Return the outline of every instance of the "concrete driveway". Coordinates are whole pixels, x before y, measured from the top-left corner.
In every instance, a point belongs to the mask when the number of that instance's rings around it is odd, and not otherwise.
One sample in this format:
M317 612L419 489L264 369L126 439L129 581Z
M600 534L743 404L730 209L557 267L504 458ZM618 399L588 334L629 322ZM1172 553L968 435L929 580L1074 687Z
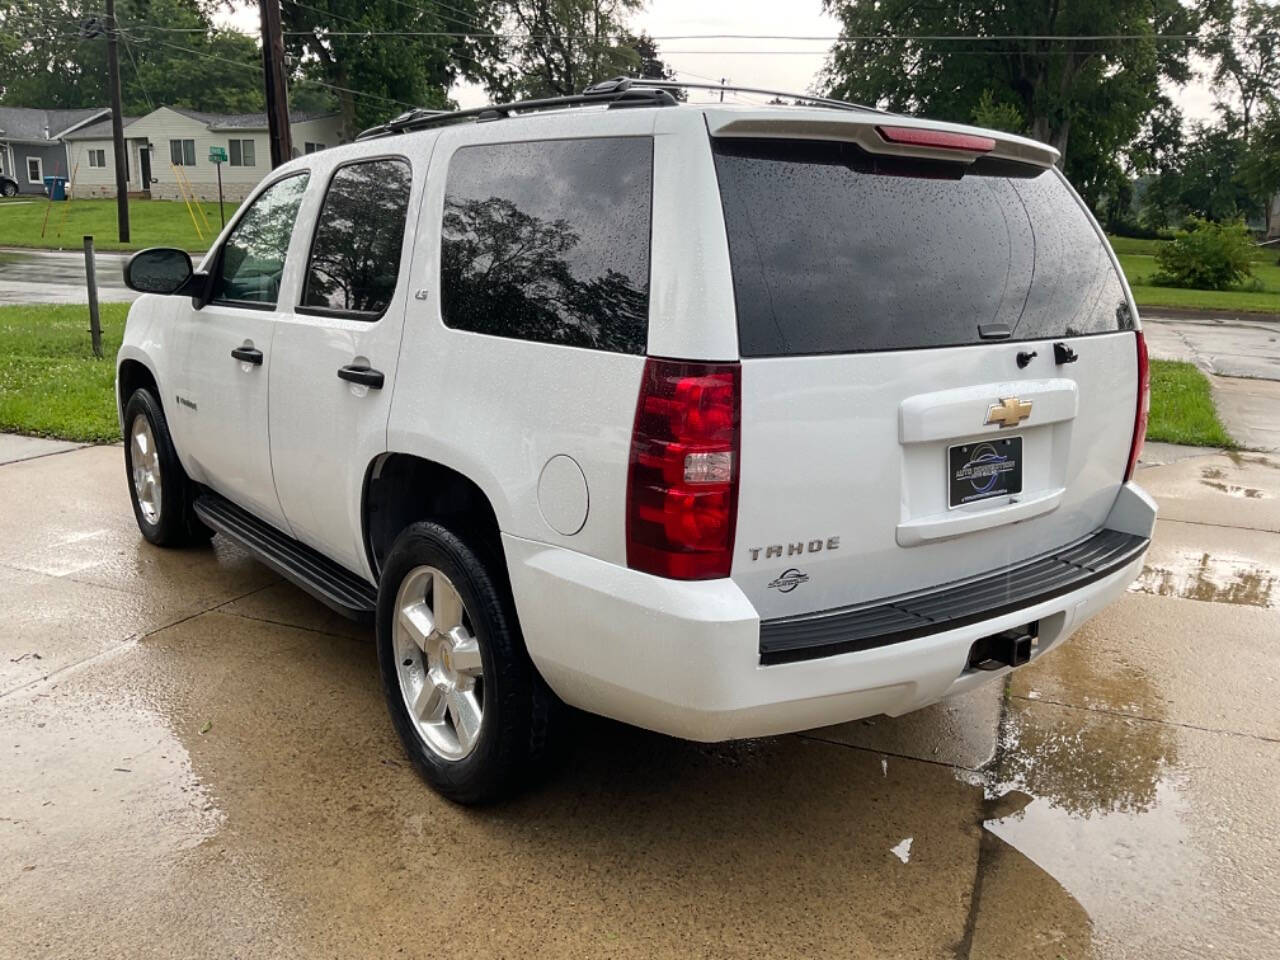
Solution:
M1134 590L1057 651L993 687L897 720L878 718L798 736L714 746L688 744L584 716L570 728L575 748L545 785L499 808L462 810L434 796L407 766L384 711L370 634L342 621L225 542L183 553L155 550L138 538L128 506L119 447L95 447L14 460L0 470L0 836L0 955L16 957L927 957L1259 957L1280 955L1280 458L1164 451L1140 476L1163 509L1148 567Z
M1161 316L1156 308L1143 312L1144 333L1152 358L1194 363L1209 376L1215 403L1222 421L1234 439L1245 448L1280 454L1280 318L1266 318L1195 316Z

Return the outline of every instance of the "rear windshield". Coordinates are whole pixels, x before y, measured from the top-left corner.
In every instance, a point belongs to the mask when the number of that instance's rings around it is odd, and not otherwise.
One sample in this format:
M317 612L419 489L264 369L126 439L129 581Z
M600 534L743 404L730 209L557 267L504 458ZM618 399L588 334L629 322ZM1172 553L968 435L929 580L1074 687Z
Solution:
M712 140L726 222L738 315L740 351L744 357L877 351L972 344L1006 330L1013 340L1078 336L1132 328L1132 320L1119 278L1095 229L1058 173L986 158L971 166L875 156L848 142L727 139Z

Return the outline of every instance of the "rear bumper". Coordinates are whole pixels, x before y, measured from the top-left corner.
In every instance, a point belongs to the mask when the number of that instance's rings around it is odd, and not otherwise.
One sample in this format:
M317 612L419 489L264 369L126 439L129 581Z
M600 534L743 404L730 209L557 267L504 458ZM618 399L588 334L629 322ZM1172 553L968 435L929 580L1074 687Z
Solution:
M732 580L685 582L665 580L545 544L504 536L504 545L521 624L533 662L556 693L569 704L639 726L688 739L710 741L769 735L838 723L876 714L899 715L1001 676L1005 671L967 670L969 650L976 639L1038 620L1040 638L1032 659L1043 655L1124 591L1141 570L1146 546L1077 588L954 627L871 648L776 664L761 663L761 623L752 604ZM1134 484L1123 487L1105 528L1147 540L1154 528L1155 504Z

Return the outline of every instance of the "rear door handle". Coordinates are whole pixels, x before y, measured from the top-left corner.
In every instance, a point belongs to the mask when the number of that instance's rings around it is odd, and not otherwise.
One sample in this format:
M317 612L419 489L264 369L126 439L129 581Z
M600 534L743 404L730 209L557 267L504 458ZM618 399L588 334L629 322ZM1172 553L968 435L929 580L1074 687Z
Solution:
M367 367L349 364L339 368L337 374L339 378L353 383L360 384L375 389L382 389L384 382L384 375L381 371Z
M263 362L263 354L261 350L253 347L242 346L234 349L231 352L232 357L241 361L260 366Z

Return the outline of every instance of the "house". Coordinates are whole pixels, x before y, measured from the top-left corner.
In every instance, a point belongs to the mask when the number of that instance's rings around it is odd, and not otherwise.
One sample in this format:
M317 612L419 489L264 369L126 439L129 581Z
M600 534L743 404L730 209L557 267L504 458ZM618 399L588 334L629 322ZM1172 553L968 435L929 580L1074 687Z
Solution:
M220 165L223 195L228 200L242 200L271 168L266 114L213 114L176 107L161 107L140 118L127 120L124 131L129 190L156 199L181 199L185 196L213 200L218 198L218 171L209 158L211 146L225 149L228 161ZM109 197L115 195L114 155L110 119L81 127L66 137L69 168L74 174L73 195L79 197ZM337 114L294 113L290 124L295 156L349 141L342 128Z
M45 190L43 178L47 176L67 176L70 168L64 138L71 133L110 114L108 108L102 107L67 110L31 108L0 107L0 171L17 182L21 193L43 194Z

